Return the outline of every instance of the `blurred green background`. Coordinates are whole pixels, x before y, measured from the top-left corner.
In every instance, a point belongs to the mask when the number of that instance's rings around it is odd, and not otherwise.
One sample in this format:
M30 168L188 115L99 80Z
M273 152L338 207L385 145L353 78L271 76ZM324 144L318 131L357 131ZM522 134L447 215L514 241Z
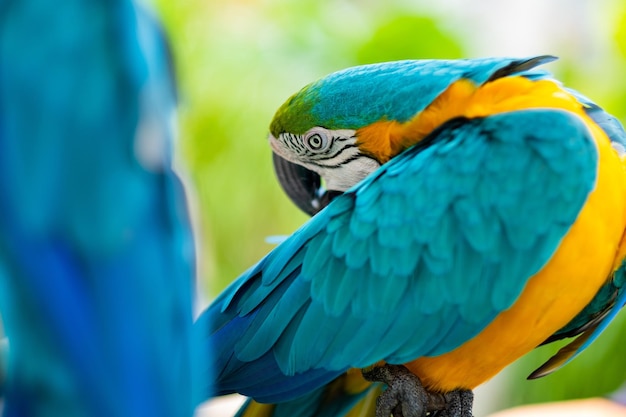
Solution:
M202 291L207 301L273 247L265 241L268 236L289 234L306 220L280 191L271 168L270 150L266 141L269 123L279 105L302 86L330 72L352 65L405 58L454 58L496 55L521 56L551 53L562 59L547 67L569 86L578 89L626 122L626 4L619 0L544 0L467 2L462 0L416 1L233 0L156 0L156 5L173 45L181 93L179 158L188 177L199 233L199 265ZM605 394L617 388L626 378L626 312L597 343L570 365L552 376L528 383L524 378L555 351L554 346L543 347L514 365L497 382L487 386L479 399L497 408L516 404Z

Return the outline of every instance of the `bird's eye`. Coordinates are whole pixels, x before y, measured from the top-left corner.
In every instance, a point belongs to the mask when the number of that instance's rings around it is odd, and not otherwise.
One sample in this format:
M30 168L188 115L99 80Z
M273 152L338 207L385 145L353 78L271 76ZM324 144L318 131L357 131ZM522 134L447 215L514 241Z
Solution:
M318 153L326 150L329 146L330 142L326 133L318 130L314 130L306 134L303 141L306 147L312 152Z
M307 143L308 147L312 150L317 150L321 149L324 145L324 140L321 135L317 133L307 137Z

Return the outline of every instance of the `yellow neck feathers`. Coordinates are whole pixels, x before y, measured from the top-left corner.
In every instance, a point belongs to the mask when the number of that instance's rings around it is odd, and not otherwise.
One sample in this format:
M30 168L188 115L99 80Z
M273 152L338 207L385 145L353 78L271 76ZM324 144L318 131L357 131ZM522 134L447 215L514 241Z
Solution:
M384 163L407 148L420 141L443 123L458 117L473 118L485 117L494 114L530 108L556 108L570 111L579 115L585 116L582 104L555 82L550 80L533 81L523 77L506 77L478 86L469 80L462 79L452 84L424 110L405 123L389 120L382 120L357 130L358 144L363 152Z

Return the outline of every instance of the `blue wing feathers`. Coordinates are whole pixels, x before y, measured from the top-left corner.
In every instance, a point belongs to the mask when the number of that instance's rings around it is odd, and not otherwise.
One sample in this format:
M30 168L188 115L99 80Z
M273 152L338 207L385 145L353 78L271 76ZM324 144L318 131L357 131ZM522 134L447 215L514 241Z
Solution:
M395 250L391 256L395 260L392 266L392 270L393 274L399 277L406 277L411 275L416 269L420 258L413 253L406 251L399 251ZM411 236L411 230L407 227L402 230L401 235L408 235L406 242ZM405 289L401 284L400 288Z
M478 253L482 253L491 252L497 244L496 240L499 235L499 222L495 221L488 221L491 217L489 212L485 213L488 209L484 207L477 205L469 198L461 197L452 203L452 211L459 220L458 223L463 236L469 247L473 248Z
M295 316L299 310L303 308L308 302L311 292L309 283L303 281L299 281L288 287L284 292L275 291L272 295L266 302L275 304L275 308L261 311L256 315L253 321L249 323L249 328L240 335L240 341L235 345L235 349L239 352L239 359L246 361L251 361L257 358L259 354L268 350L275 344L282 331L288 326L290 318Z
M352 216L350 219L349 230L351 235L352 235L357 239L365 239L370 237L373 233L377 232L377 226L373 218L368 221L361 218L357 216ZM355 207L355 211L363 210L358 207Z
M353 270L361 268L365 265L368 261L369 248L368 248L370 240L363 239L357 240L355 239L347 252L345 257L345 261L346 267Z
M441 275L449 271L453 255L453 249L455 241L454 219L450 216L444 216L439 220L437 228L439 232L430 242L424 244L421 258L429 271L437 275Z
M354 240L350 233L341 232L339 233L335 233L333 237L331 249L334 255L339 258L344 257L347 253Z
M376 209L380 217L377 219L380 226L379 231L404 225L405 223L405 211L408 206L407 201L407 197L404 193L398 192L386 192L386 198L381 200L382 205ZM393 181L394 177L389 179Z
M319 299L330 300L333 296L335 288L330 281L323 281L321 282L316 280L312 283L311 288L310 295L312 295L314 299ZM343 275L345 265L340 258L331 257L331 258L327 260L326 269L326 273L336 277Z
M452 325L452 321L446 322L436 315L431 315L427 321L421 322L418 326L414 323L405 322L402 326L396 326L396 332L408 336L404 338L397 339L403 342L402 347L394 350L392 354L389 354L389 358L388 362L394 364L402 364L413 360L414 347L424 352L422 356L430 356L432 350L431 346L435 340L440 334L442 338L446 333L446 329Z
M264 275L268 278L263 280L264 285L271 285L289 275L293 272L293 270L300 267L302 262L302 258L306 252L297 248L291 248L287 247L283 249L293 255L288 263L278 261L281 258L269 259L267 264L257 266L252 273L254 273L262 269L265 271Z
M470 243L467 243L463 237L463 241L453 246L455 262L450 265L450 270L443 276L439 279L447 286L459 288L467 288L467 281L465 278L465 271L473 270L482 277L485 277L489 267L485 265L488 261L481 257L479 251L474 249ZM460 294L454 298L456 302L462 305L471 302L465 290L462 290L464 294Z
M391 322L386 326L376 325L370 320L362 320L359 329L364 330L357 332L352 331L352 336L348 343L344 345L343 352L355 360L356 367L361 368L368 366L374 363L372 358L378 356L378 351L385 348L385 342L379 345L374 341L380 341L389 327L391 327ZM335 354L331 359L331 366L337 368L345 365L345 359Z
M334 316L342 315L351 305L351 303L354 297L360 289L359 283L348 278L354 275L365 276L368 272L365 266L356 270L347 268L345 270L341 275L337 276L337 283L334 284L335 291L330 293L330 297L325 300L327 307Z
M225 312L231 303L235 303L240 315L245 315L256 309L260 303L264 302L265 298L281 286L284 288L284 283L292 276L295 269L301 268L301 261L305 254L304 250L295 253L284 268L271 280L257 280L249 278L259 277L262 269L264 267L266 258L250 270L234 284L232 285L233 291L224 293L223 309ZM215 301L221 303L221 298ZM280 290L278 294L280 296Z
M426 262L421 262L413 275L415 277L419 277L419 280L411 280L407 293L413 295L408 301L419 302L420 310L423 314L429 317L442 312L442 309L445 305L454 304L456 298L448 291L446 282L439 273L432 271Z
M308 279L310 279L318 273L320 269L324 268L328 254L332 253L331 250L333 243L332 235L320 234L311 240L311 247L316 247L320 249L316 251L307 251L304 258L303 262L302 275Z
M330 372L324 369L313 370L304 374L294 375L290 372L291 378L284 378L287 371L278 365L275 356L282 357L287 354L281 352L281 344L277 345L276 353L268 351L250 361L244 361L237 358L232 348L243 336L250 327L250 321L256 318L254 313L245 317L234 317L226 325L215 331L210 330L213 324L211 320L213 313L210 307L198 321L195 325L204 328L204 332L212 334L212 340L215 344L214 359L222 367L218 369L215 391L218 395L236 392L251 396L263 402L276 402L285 397L294 398L308 392L313 388L325 384L342 372ZM303 307L293 317L297 319L302 316Z
M380 245L394 252L396 252L405 248L413 242L413 237L411 229L406 226L406 221L410 216L406 214L406 210L410 210L410 205L404 200L397 199L399 203L400 201L404 207L405 212L397 215L402 222L402 224L398 224L390 225L384 228L378 228L376 236L376 241L380 242Z
M382 290L373 282L371 283L369 303L374 314L379 310L385 310L385 306L397 305L400 301L402 297L402 293L407 289L408 285L407 274L399 274L392 273L383 275L378 279L387 279L398 283L395 292L391 286L387 286Z
M368 261L367 265L371 270L372 272L382 277L390 275L392 269L394 249L392 246L384 247L378 247L374 245L368 245L368 251L366 255ZM380 242L381 236L380 232L377 237ZM369 242L369 239L364 241Z

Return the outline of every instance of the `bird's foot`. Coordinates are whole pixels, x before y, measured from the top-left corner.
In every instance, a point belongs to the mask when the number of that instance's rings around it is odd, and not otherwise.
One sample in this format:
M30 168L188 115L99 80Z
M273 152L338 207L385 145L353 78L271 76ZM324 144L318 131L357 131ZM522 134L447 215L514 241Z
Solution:
M466 390L458 389L444 394L446 405L445 409L436 415L439 417L473 417L472 413L473 403L473 392L470 390Z
M465 390L459 390L444 394L433 393L426 390L421 383L420 379L402 366L385 364L363 372L365 379L374 382L384 382L388 388L381 394L377 400L376 417L421 417L433 416L442 417L472 417L472 409L473 395L471 391Z
M377 400L376 417L388 417L392 415L395 417L424 417L436 412L445 411L446 407L445 397L443 395L430 393L423 387L419 378L410 372L404 366L399 366L386 364L382 366L377 366L367 371L362 372L366 380L381 382L387 384L387 389L381 394Z

